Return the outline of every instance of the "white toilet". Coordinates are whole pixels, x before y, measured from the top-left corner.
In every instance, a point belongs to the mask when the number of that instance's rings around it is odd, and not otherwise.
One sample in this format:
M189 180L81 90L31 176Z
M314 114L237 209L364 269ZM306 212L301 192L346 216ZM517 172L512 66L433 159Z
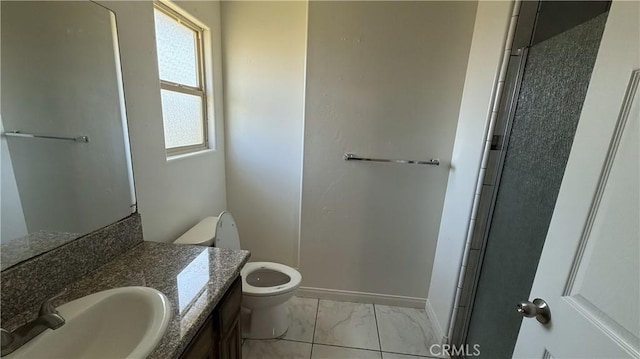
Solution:
M241 269L243 296L242 305L250 317L248 321L248 328L244 328L244 337L255 339L267 339L280 337L285 334L289 326L288 309L286 303L294 294L300 285L302 277L300 273L295 269L285 265L271 262L249 262ZM204 219L177 239L174 243L198 245L232 249L240 249L240 242L236 224L231 214L225 211L217 217L208 217Z

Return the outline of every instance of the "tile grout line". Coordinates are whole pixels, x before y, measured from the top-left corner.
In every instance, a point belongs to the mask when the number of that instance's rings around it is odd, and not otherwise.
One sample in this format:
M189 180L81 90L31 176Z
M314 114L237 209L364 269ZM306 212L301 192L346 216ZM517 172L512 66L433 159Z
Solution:
M304 344L313 344L310 342L308 342L300 340L279 338L272 338L270 339L253 339L253 341L273 342L278 342L282 341L289 342Z
M281 341L293 342L295 343L315 345L316 344L324 346L348 349L376 352L392 354L397 354L407 356L411 356L419 358L442 359L444 359L436 356L432 356L406 353L394 351L386 351L356 347L345 346L343 345L332 344L312 343L298 340L286 339L267 339L263 340L253 340L256 341L274 341L272 340Z
M315 318L313 334L312 335L311 342L310 359L311 359L313 352L313 347L315 343L315 334L318 323L318 316L320 303L320 299L318 297L317 301L317 305Z
M382 351L373 349L369 349L358 347L352 347L340 345L332 344L328 344L314 343L313 345L317 344L323 346L338 348L349 349L361 351L376 352L382 353ZM398 354L403 354L401 353L387 352L385 353ZM408 355L406 354L405 354L403 355Z
M406 356L411 356L419 358L439 359L444 359L436 356L428 356L412 354L403 353L390 351L384 351L381 353L396 354Z
M381 346L380 323L377 318L377 306L372 303L368 303L372 305L374 314L374 320L376 328L379 346L379 350L359 347L342 345L317 343L315 340L315 333L317 332L319 313L320 299L316 297L317 304L315 316L315 320L313 324L314 328L313 329L311 341L309 342L303 340L279 338L274 341L285 341L303 344L311 344L310 353L310 359L313 355L313 349L315 344L338 348L367 351L380 353L381 359L385 353L391 354L395 354L412 356L416 358L443 359L436 356L417 354L404 353L396 351L383 351ZM243 337L243 346L249 340ZM265 342L273 341L273 339L269 339ZM259 342L263 340L255 340Z
M376 310L376 306L375 304L371 304L373 305L374 321L375 319L376 328L376 332L378 340L379 345L379 349L381 353L381 358L382 356L382 348L380 336L380 332L377 317Z

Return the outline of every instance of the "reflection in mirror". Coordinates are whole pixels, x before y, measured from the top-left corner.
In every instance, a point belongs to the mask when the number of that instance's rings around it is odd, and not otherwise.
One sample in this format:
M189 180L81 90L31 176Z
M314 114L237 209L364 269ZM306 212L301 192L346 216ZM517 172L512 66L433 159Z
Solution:
M114 14L93 2L55 1L1 1L1 123L3 135L1 139L1 268L5 269L21 261L49 250L127 216L136 208Z

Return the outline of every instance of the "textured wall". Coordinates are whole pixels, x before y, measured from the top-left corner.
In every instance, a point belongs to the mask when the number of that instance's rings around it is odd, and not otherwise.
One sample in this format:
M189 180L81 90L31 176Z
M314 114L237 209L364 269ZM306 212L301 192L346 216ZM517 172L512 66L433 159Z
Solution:
M304 91L306 48L307 3L303 1L228 1L222 3L222 27L224 64L227 192L228 208L237 222L243 248L250 250L254 261L264 260L273 261L298 267L298 249L304 107Z
M0 216L1 223L0 230L0 242L5 243L17 238L25 237L28 232L20 199L14 171L9 151L6 136L0 137L0 166L1 186L0 199L1 203ZM4 127L0 118L0 131L4 132Z
M155 34L153 14L153 1L100 1L100 3L116 13L126 105L130 136L135 185L139 211L142 215L145 240L165 242L173 241L204 217L217 215L226 208L223 107L222 98L222 85L219 16L219 1L175 1L177 5L209 27L212 52L210 68L213 72L213 92L218 94L212 101L215 107L215 121L210 126L210 145L214 146L211 150L167 161L164 144L164 135L161 108L160 89L155 42Z
M301 266L304 286L418 298L427 296L460 104L477 4L473 2L428 2L312 2L309 6L309 22L301 235ZM349 151L365 156L396 158L420 158L439 157L443 163L440 167L415 166L343 161L343 154Z

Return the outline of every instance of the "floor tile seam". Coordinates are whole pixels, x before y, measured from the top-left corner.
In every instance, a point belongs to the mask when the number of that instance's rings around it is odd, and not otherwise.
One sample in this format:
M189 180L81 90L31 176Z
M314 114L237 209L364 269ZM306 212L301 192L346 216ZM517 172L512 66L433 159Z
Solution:
M414 354L398 352L383 350L380 352L390 354L395 354L408 356L412 356L421 358L440 359L446 359L441 357L435 356L430 356L426 355Z
M321 298L314 298L317 302L313 333L312 332L311 342L300 340L284 338L276 339L276 341L285 341L303 344L309 344L311 347L309 358L311 358L313 354L313 348L315 344L339 348L370 351L374 352L384 353L393 354L413 356L423 358L443 359L442 357L426 355L407 353L393 351L383 350L381 342L379 321L377 318L377 309L375 303L362 303L352 302L355 304L370 304L373 308L374 320L376 327L376 332L378 340L379 349L374 349L343 345L321 343L316 341L315 335L317 331L319 314L320 304ZM266 340L243 338L243 346L247 340L256 341L268 341ZM342 302L345 303L353 303L351 302Z
M290 342L305 344L313 344L312 342L302 341L303 340L287 339L282 338L280 339L275 338L271 339L246 339L246 341L261 342L272 342L274 343L283 341Z
M381 338L380 340L380 348L383 353L397 354L404 355L415 356L423 358L443 359L444 358L432 355L419 354L402 352L397 352L388 350L384 350L384 349L381 344ZM377 318L377 311L375 311L375 309L380 305L374 304L374 310L376 315L376 322L378 325L378 330L380 330ZM385 306L391 308L412 309L417 309L417 308L395 307L397 306ZM432 323L428 320L427 319L427 324L430 328L431 327Z
M313 343L302 341L287 339L245 339L245 342L249 341L260 342L270 342L268 341L276 342L283 341L311 345L311 350L313 347L313 345L320 345L338 348L349 349L361 350L375 352L379 352L382 354L386 353L389 354L394 354L412 356L423 358L443 359L442 357L434 356L429 356L399 352L370 349L357 347L353 347L333 344L326 344L313 342Z
M382 351L382 347L380 335L380 330L377 317L376 309L376 305L375 304L371 304L373 305L373 310L376 327L376 330L380 351Z
M315 317L313 335L312 333L311 341L312 347L311 345L310 355L309 359L311 359L313 352L313 345L315 342L315 335L318 323L318 318L320 306L320 300L321 299L317 298L316 314Z
M373 349L358 347L350 346L335 344L329 344L317 342L313 342L312 344L315 345L319 345L335 347L339 348L352 349L370 351L376 352L380 352L382 351L377 349Z

